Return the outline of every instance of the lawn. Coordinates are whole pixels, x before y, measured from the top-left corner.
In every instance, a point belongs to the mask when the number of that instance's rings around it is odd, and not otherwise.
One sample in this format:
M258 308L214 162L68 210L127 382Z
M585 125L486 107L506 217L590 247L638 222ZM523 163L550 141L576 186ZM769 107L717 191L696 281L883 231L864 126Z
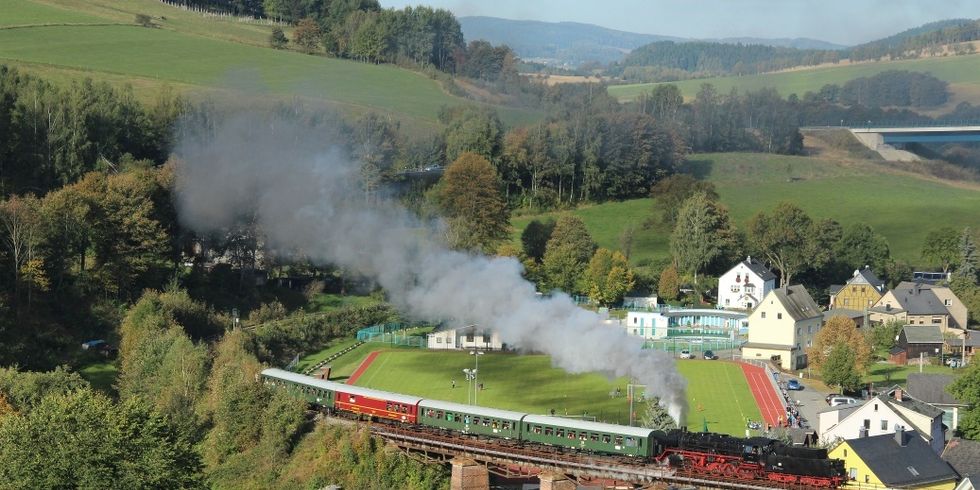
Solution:
M351 338L345 339L337 339L331 342L323 349L317 352L309 354L301 358L293 370L297 372L302 372L334 354L343 350L357 342L358 340ZM344 356L356 355L352 352Z
M310 313L317 312L327 312L349 306L353 306L358 307L378 304L380 300L374 297L368 296L342 295L337 294L321 293L313 298L304 308L305 311Z
M214 20L205 22L205 18L150 0L126 0L117 5L105 1L51 0L45 4L21 0L0 0L0 25L60 23L89 24L0 29L0 63L10 63L29 71L39 68L81 71L86 76L118 84L127 77L137 78L136 88L153 92L166 82L181 89L230 90L242 94L300 97L324 102L355 113L371 109L391 112L402 118L435 127L438 110L444 105L462 104L468 101L449 94L435 81L419 73L389 65L377 65L271 49L263 45L272 27ZM520 123L535 120L539 113L525 109L497 107L502 119L509 123ZM150 12L167 18L156 20L160 28L144 28L132 24L136 12Z
M733 87L740 91L755 90L765 87L774 87L784 96L795 93L801 96L808 91L816 92L825 84L842 84L851 79L870 76L888 70L906 70L930 73L937 78L950 82L952 91L975 95L980 87L980 54L846 65L783 72L733 77L721 77L673 82L679 87L686 98L693 98L704 83L712 83L720 93L728 93ZM651 90L654 84L630 84L609 87L609 93L621 100L632 100L642 93Z
M611 381L599 374L571 374L552 366L549 357L541 355L519 355L508 353L489 353L480 357L479 380L485 388L477 393L478 405L547 415L553 409L557 415L594 415L598 420L616 423L628 423L629 403L625 395L627 380L622 378ZM358 381L358 385L431 398L466 403L468 388L461 369L473 367L474 358L466 352L431 351L416 349L383 350ZM757 420L761 418L740 368L736 364L714 361L691 360L678 363L678 367L689 382L688 397L691 408L686 421L689 426L701 430L705 419L711 431L744 435L745 417ZM382 347L375 345L373 349L367 349L358 358ZM455 378L456 388L451 386Z
M889 387L896 384L905 386L909 374L919 372L919 366L909 365L903 366L886 363L876 363L871 366L867 381L872 382L879 388ZM957 375L963 371L954 369L943 366L929 365L925 365L921 367L923 373L934 374L940 374Z
M119 369L115 362L98 362L87 365L77 371L87 381L91 384L94 389L102 391L109 394L115 394L114 382L115 383L119 373Z
M921 249L925 234L943 226L980 228L980 192L968 186L957 186L894 171L881 164L870 162L842 162L817 158L749 153L692 154L687 164L689 170L715 183L723 204L728 207L736 225L743 230L748 220L760 210L770 210L781 200L793 201L816 219L832 218L844 225L865 222L888 239L892 256L916 264L921 263ZM658 223L660 213L652 199L637 199L585 206L570 212L582 218L598 245L619 250L622 231L631 225L636 229L631 260L634 265L668 257L670 229ZM560 212L515 217L512 221L515 241L530 220L557 216ZM654 225L644 230L643 225L652 216Z

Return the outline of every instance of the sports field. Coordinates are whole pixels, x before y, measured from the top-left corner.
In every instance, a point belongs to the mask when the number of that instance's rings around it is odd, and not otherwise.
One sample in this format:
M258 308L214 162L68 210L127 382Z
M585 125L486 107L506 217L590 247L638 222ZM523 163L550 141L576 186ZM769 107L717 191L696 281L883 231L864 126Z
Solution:
M926 58L921 59L834 66L764 74L727 77L720 77L674 82L681 90L685 98L693 98L704 83L709 83L715 86L719 93L728 93L733 87L742 92L767 87L774 87L784 96L794 93L801 96L808 91L816 92L825 84L842 84L851 79L870 76L888 70L908 70L928 73L951 84L950 88L959 101L970 100L976 102L980 94L980 54L958 56ZM630 84L609 87L609 93L621 100L632 100L644 92L650 91L655 84Z
M748 153L692 154L687 164L690 171L711 181L716 185L722 203L728 207L737 227L743 229L749 219L760 210L770 210L781 200L793 201L816 219L833 218L845 226L852 223L865 222L887 238L893 257L905 260L914 265L920 263L923 238L929 231L945 226L980 228L980 186L963 184L951 185L934 179L896 171L883 164L869 161L845 161L806 157ZM670 229L659 222L661 213L657 204L649 198L581 207L571 212L582 219L600 247L620 249L619 239L624 229L633 225L635 232L631 262L635 264L648 260L664 259L668 256ZM560 212L515 217L512 221L515 240L531 219L557 217ZM653 216L653 224L646 228L641 225Z
M598 374L570 374L551 366L548 356L502 353L488 353L479 358L479 381L485 388L477 393L477 404L484 406L543 414L553 411L561 415L590 415L607 422L628 423L629 402L626 396L627 379L623 378L611 381ZM381 351L356 381L357 385L467 404L468 386L461 369L474 367L474 357L465 352L401 349ZM700 430L706 421L711 431L744 434L745 419L760 420L760 414L738 365L722 361L687 360L678 362L679 371L689 380L688 397L690 408L687 420L688 426ZM454 379L457 387L451 387Z
M13 28L0 28L0 63L10 63L29 71L57 71L56 80L69 78L64 70L117 84L129 77L137 77L136 88L154 92L158 87L148 82L170 83L179 88L194 87L319 100L355 112L375 108L434 125L440 107L467 102L449 94L435 81L419 73L387 65L377 65L277 50L250 43L267 38L270 27L246 25L232 28L224 24L238 24L233 21L211 21L211 29L200 19L193 21L193 15L151 0L127 0L114 10L103 1L86 2L65 0L49 4L24 0L0 0L0 26L20 26ZM133 25L134 12L167 12L165 20L155 19L160 28L145 28ZM499 107L500 116L507 122L524 122L538 118L537 113L521 109Z

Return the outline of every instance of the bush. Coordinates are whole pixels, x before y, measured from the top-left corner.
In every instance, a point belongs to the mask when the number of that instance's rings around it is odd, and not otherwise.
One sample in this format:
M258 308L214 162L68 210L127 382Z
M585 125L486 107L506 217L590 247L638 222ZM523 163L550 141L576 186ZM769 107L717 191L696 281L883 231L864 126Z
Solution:
M135 14L135 23L143 27L153 27L154 25L150 16L145 14Z
M288 43L288 39L280 27L274 27L270 35L269 43L272 48L277 49L284 49Z

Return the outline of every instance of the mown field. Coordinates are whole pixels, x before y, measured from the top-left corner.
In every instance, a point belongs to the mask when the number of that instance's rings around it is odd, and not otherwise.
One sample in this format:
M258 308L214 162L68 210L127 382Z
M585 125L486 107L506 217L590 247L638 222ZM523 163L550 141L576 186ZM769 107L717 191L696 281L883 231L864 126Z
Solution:
M729 209L736 225L743 229L750 218L760 210L771 210L780 200L795 202L815 218L832 218L845 225L864 221L887 238L893 256L918 265L921 261L921 249L926 233L943 226L980 228L980 190L965 186L957 186L893 170L883 164L859 161L844 162L817 158L747 153L693 154L688 161L689 170L715 183L722 201ZM659 222L659 204L650 198L587 206L570 212L580 217L600 246L619 249L621 233L630 225L636 229L631 262L637 264L669 257L669 229ZM517 216L512 221L515 241L530 220L555 217L561 213ZM651 217L655 218L651 227L641 226Z
M969 55L835 66L765 74L712 78L674 82L679 87L686 98L693 98L703 83L711 83L722 93L728 93L733 87L740 91L755 90L765 87L774 87L784 96L795 93L801 96L808 91L816 91L826 84L842 84L851 79L869 76L888 70L905 70L925 72L950 83L954 99L980 101L980 54ZM640 94L650 90L654 84L629 84L609 87L609 92L621 100L632 100Z
M607 422L627 423L629 419L629 402L626 396L627 379L609 380L599 374L571 374L551 366L550 358L542 355L519 355L507 353L488 353L480 358L478 381L484 384L484 390L477 392L478 405L542 414L555 410L556 414L574 416L586 414ZM473 357L466 352L451 352L414 349L383 350L357 382L361 386L463 403L467 402L467 385L461 369L474 367ZM720 361L678 361L678 368L689 381L688 398L690 409L686 425L700 430L706 421L711 431L743 435L746 419L760 420L760 414L740 368L736 364ZM373 348L359 349L361 356L354 355L350 359L361 358L370 351L385 348L375 344ZM456 379L456 387L452 388L452 379Z
M244 24L229 20L211 20L150 0L127 0L115 5L100 1L63 0L49 4L20 0L0 0L0 45L0 63L9 63L43 75L53 72L56 80L66 81L81 75L121 84L134 77L136 89L153 92L166 83L182 89L189 87L288 97L296 96L325 102L354 112L372 109L386 111L428 124L434 124L440 106L466 102L445 92L438 83L418 73L388 65L375 65L271 49L258 44L260 39L266 39L272 27ZM508 122L521 122L537 118L534 112L510 108L500 108L501 117ZM132 24L135 13L156 13L159 28L143 28Z

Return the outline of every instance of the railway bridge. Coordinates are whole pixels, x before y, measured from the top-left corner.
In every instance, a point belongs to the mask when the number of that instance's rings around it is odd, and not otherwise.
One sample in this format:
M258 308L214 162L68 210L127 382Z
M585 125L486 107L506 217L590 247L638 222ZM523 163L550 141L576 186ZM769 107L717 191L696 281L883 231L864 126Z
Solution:
M512 479L539 479L542 490L573 490L582 486L590 488L662 488L673 487L736 490L768 490L774 488L801 490L810 488L767 481L748 481L720 476L690 473L683 470L642 463L632 458L600 456L580 453L552 451L509 444L440 433L421 431L385 424L370 424L370 431L415 458L428 462L447 463L452 465L452 490L488 490L490 474Z

